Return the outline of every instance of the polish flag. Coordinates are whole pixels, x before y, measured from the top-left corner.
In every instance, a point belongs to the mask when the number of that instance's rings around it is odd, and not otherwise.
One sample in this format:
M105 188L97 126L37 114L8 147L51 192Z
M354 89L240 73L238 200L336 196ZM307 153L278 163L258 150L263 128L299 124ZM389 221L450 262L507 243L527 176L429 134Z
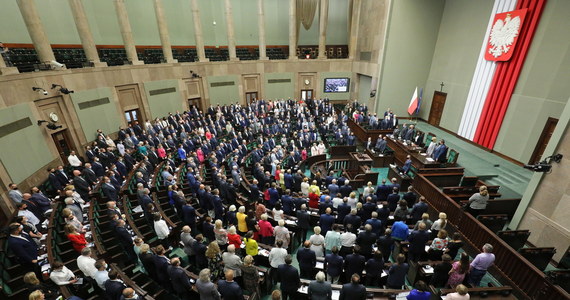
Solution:
M418 91L416 86L414 93L412 97L407 111L409 115L413 115L416 112L419 105Z

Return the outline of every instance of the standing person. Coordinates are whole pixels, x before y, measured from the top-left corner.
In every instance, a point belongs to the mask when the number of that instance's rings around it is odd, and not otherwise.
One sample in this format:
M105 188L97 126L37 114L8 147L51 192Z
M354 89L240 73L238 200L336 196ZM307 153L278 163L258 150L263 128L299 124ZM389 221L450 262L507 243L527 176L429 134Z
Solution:
M479 187L479 193L476 193L472 195L469 199L467 206L468 206L468 212L472 214L475 218L485 210L488 202L489 200L489 195L486 185L485 187L484 185Z
M384 269L384 262L382 254L380 251L376 250L373 255L373 257L369 259L366 263L365 267L366 275L366 286L379 286L381 275Z
M285 263L285 257L288 255L287 250L282 248L283 242L281 241L277 241L276 246L270 251L268 259L271 267L270 271L270 275L274 284L276 283L277 279L277 270L279 266Z
M357 244L353 248L353 253L346 256L344 263L344 268L347 282L350 281L352 275L355 274L361 276L364 269L365 269L365 265L366 261L364 256L360 255L360 248Z
M452 240L449 241L447 247L444 251L444 252L450 256L452 260L454 260L459 250L464 244L462 240L461 239L461 234L457 232L456 231L453 235Z
M495 260L495 256L492 252L494 247L490 244L486 243L482 248L483 252L477 255L471 263L470 268L469 281L473 286L477 287L482 279L486 273L488 268L493 265Z
M220 278L223 273L223 262L220 249L217 241L212 241L208 246L205 254L208 260L208 268L210 269L211 275L212 280L216 280Z
M169 248L168 237L170 233L170 230L168 226L159 213L156 213L153 218L154 220L154 228L157 235L157 237L161 245L165 248Z
M290 234L289 230L285 227L285 221L283 220L279 220L278 222L278 226L274 227L274 232L275 240L282 240L283 242L283 247L287 249L290 243Z
M332 227L332 230L328 231L325 237L325 242L324 242L326 253L331 253L333 247L337 247L338 250L341 246L340 238L341 234L340 233L340 229L338 224L334 224Z
M445 229L447 225L447 217L446 213L442 212L440 212L439 215L439 219L432 223L431 230L430 239L437 237L438 231L442 229Z
M323 236L321 234L321 230L320 226L315 226L314 229L314 233L310 238L309 240L311 244L311 248L315 253L317 257L324 257L324 244L325 240Z
M444 228L438 232L437 238L433 239L433 240L428 251L428 259L436 261L440 259L443 254L444 249L447 247L449 240L447 232Z
M409 265L405 261L405 257L403 254L399 254L396 259L396 264L392 264L388 272L389 274L387 281L387 288L394 289L401 289L405 282L405 278L407 274L409 269Z
M234 280L234 270L225 270L225 280L218 280L218 291L224 300L243 300L243 292L241 288Z
M259 274L257 269L254 265L254 259L251 255L247 255L244 259L243 265L240 266L242 273L242 277L244 285L245 290L246 290L251 294L255 293L260 296L259 285L260 287L259 278Z
M221 300L220 294L217 290L215 285L210 280L210 270L206 268L200 271L198 280L196 282L195 286L200 296L200 300Z
M324 264L327 271L328 282L332 284L338 283L341 274L343 270L343 266L344 260L342 256L338 255L339 249L335 246L331 249L332 253L325 256L325 260Z
M392 233L391 229L386 229L384 234L385 235L378 238L377 245L378 247L383 254L383 258L385 262L389 261L390 254L392 253L393 248L394 244L394 240L392 239L391 234Z
M321 270L316 274L315 281L310 282L308 289L308 296L313 300L327 300L331 299L332 291L331 284L325 281L325 275Z
M316 256L315 251L310 249L311 245L311 241L304 241L303 248L298 250L297 255L297 259L299 263L300 273L300 277L305 278L312 278L313 270L316 265L317 259L316 261Z
M451 286L452 288L459 284L463 282L466 275L469 271L470 266L469 265L469 256L464 252L463 252L459 261L457 261L452 264L452 268L449 272L449 277L447 283L447 285Z
M168 275L172 283L172 286L177 295L183 300L187 300L191 299L190 292L192 288L191 284L188 277L185 272L185 271L180 265L180 258L172 258L171 263L171 267L167 268Z
M452 268L451 262L452 260L450 256L446 254L441 256L442 263L437 264L434 268L433 275L430 284L438 288L442 288L445 287L449 278L449 273Z
M429 239L429 234L426 230L426 226L424 222L419 224L419 229L414 231L410 234L408 239L410 243L409 251L408 253L410 261L416 262L421 259L425 254L425 246Z
M75 250L76 251L80 253L82 252L83 248L85 248L87 244L87 242L83 233L78 233L73 225L65 225L64 230L65 233L72 246Z
M339 300L366 300L366 289L364 285L360 284L360 276L357 274L352 274L350 278L350 283L348 283L343 285L340 293Z
M285 258L285 264L281 264L278 268L278 277L281 284L280 288L282 293L282 299L285 300L289 299L290 296L293 300L298 298L296 298L297 291L301 284L298 270L291 265L292 261L291 255L287 255Z
M306 204L302 204L300 209L296 213L297 221L297 225L299 228L298 242L304 241L306 237L308 229L310 228L310 215L307 211L307 209Z

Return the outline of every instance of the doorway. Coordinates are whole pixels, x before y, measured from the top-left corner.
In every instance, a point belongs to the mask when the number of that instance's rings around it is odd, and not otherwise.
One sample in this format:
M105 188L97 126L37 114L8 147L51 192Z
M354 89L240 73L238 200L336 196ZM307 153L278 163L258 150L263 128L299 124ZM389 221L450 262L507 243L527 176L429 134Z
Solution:
M201 103L201 98L191 98L193 99L188 99L188 107L190 112L194 106L195 107L199 112L203 112L203 108Z
M301 90L301 99L304 100L313 99L313 91L312 89L308 89L306 90Z
M248 105L252 103L253 101L257 99L258 95L258 93L256 92L248 92L245 94L246 98L246 102Z
M68 134L68 130L66 129L52 134L52 138L56 146L58 152L63 162L67 161L67 157L71 150L70 144L71 146L72 144Z
M558 122L558 119L549 117L538 140L537 144L529 161L529 164L535 164L539 162L543 159L543 155L545 150L554 131Z
M434 91L428 122L430 125L439 126L446 101L447 93L436 91Z
M134 124L135 121L139 121L139 118L140 114L138 109L132 109L134 110L129 110L124 112L125 118L128 124Z

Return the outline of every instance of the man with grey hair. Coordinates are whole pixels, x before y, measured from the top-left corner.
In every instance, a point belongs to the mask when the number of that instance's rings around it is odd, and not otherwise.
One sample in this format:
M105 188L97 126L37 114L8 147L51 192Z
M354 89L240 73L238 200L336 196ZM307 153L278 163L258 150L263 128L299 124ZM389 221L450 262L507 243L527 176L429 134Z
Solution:
M205 268L200 271L198 279L195 284L197 290L200 296L200 299L207 299L220 300L220 294L217 292L216 287L210 280L211 273L209 268Z
M372 256L372 247L376 242L377 238L376 234L372 232L372 227L370 224L366 224L364 228L366 229L364 231L359 233L356 240L356 244L360 245L361 249L361 253L366 259L367 260L371 258Z
M84 275L93 279L97 271L98 271L95 266L96 260L91 257L92 250L88 247L86 247L82 249L81 254L82 255L77 258L77 264L78 268L82 271Z
M191 299L190 294L192 287L187 274L184 269L180 267L180 259L176 257L170 260L170 265L167 270L169 276L171 281L172 286L177 295L182 299Z
M308 296L313 300L326 300L331 299L332 293L331 283L325 281L325 275L321 270L316 274L315 281L311 281L308 288Z
M229 245L227 248L227 252L222 253L222 257L224 265L224 272L227 272L228 270L232 270L235 277L240 277L241 275L241 265L243 264L241 258L237 255L235 253L235 245Z
M470 265L469 277L469 281L473 286L477 287L482 279L485 275L489 267L492 266L495 260L495 256L492 252L493 250L493 246L487 242L482 248L483 252L477 255Z
M223 299L243 299L243 292L241 288L234 280L234 270L225 270L225 280L218 280L218 291L221 295Z

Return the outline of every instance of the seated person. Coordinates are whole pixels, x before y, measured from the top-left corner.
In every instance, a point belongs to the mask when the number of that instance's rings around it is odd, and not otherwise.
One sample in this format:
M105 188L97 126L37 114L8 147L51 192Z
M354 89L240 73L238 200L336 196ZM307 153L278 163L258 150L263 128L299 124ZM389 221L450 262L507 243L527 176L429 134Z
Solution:
M52 271L50 274L50 279L57 285L67 285L76 283L78 280L71 270L70 270L66 267L65 267L63 263L59 261L56 261L51 265Z

